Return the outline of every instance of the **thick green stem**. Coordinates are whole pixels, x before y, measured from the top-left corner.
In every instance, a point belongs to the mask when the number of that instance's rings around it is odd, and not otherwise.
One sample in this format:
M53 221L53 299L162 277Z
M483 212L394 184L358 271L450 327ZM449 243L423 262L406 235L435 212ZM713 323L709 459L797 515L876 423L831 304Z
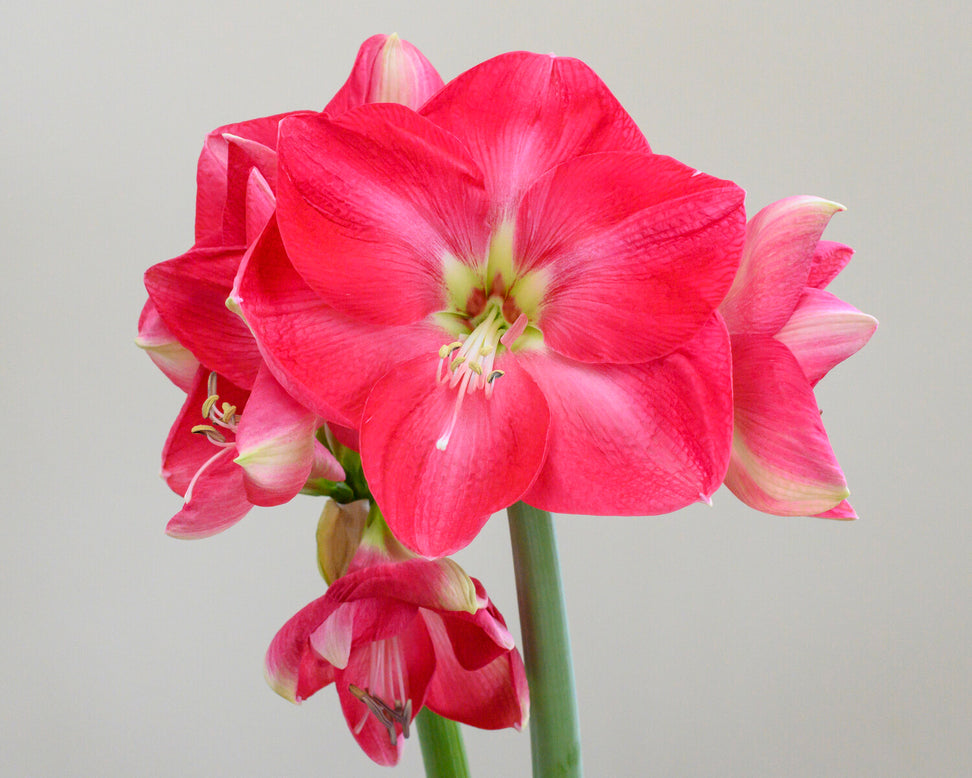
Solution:
M425 708L418 715L415 720L418 728L422 754L427 778L466 778L470 776L461 732L458 723L442 717Z
M524 656L531 700L530 729L534 778L580 778L582 771L579 728L568 627L559 568L554 527L550 513L519 502L508 509Z

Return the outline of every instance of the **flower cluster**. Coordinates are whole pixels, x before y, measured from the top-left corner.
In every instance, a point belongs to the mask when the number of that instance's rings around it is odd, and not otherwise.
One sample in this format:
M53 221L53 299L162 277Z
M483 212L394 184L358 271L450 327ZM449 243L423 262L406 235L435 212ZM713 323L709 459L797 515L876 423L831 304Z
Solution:
M350 728L369 757L394 764L413 717L423 705L448 718L484 727L522 726L529 707L523 666L506 626L481 585L444 557L470 544L491 514L520 500L553 512L642 516L669 512L709 498L723 483L750 506L775 514L854 518L845 481L820 420L812 386L830 369L865 344L877 322L823 290L850 258L850 248L820 238L837 205L815 197L791 197L763 209L747 223L742 189L656 152L596 73L579 60L514 51L486 61L445 84L420 51L395 36L375 36L363 44L346 83L321 112L300 111L223 126L209 134L198 162L195 242L187 253L149 268L137 342L187 396L163 450L162 476L185 501L166 529L177 537L200 537L224 530L255 505L279 505L301 492L330 496L318 531L319 561L330 588L286 623L267 651L267 679L280 694L296 702L334 682Z

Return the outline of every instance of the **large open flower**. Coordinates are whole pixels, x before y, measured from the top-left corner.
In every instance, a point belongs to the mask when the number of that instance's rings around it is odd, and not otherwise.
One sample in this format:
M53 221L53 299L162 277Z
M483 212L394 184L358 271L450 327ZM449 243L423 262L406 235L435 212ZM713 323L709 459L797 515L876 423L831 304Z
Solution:
M773 203L756 214L749 223L740 271L721 308L731 334L735 423L731 460L725 483L741 500L760 510L781 515L817 515L829 518L852 519L857 515L845 499L850 493L825 431L812 388L830 369L862 348L876 329L878 321L823 290L852 257L850 247L819 239L833 214L843 207L817 197L795 196Z
M233 293L276 376L293 395L328 419L360 430L362 463L374 494L398 538L422 554L440 556L467 545L491 513L521 498L547 510L607 514L660 514L709 497L725 475L731 431L730 357L727 332L716 310L732 281L741 251L745 219L741 189L652 152L639 130L597 76L579 61L519 52L489 60L446 85L417 113L395 105L365 105L337 117L293 117L280 124L278 209L242 269Z
M330 586L325 595L302 609L284 625L271 643L266 656L266 676L273 689L292 702L300 702L333 682L349 727L364 751L377 763L388 765L397 763L412 722L423 706L455 721L486 729L523 726L529 716L529 697L523 664L501 614L492 604L480 582L469 577L452 560L392 557L366 540L347 573Z

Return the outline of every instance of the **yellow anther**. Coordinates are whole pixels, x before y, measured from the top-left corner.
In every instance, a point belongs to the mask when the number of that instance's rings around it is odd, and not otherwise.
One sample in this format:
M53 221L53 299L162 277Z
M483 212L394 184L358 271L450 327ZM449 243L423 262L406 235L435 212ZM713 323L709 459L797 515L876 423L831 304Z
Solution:
M486 344L480 348L479 352L481 356L487 356L495 351L494 346Z
M201 434L218 433L215 427L205 424L199 424L191 427L191 432Z
M460 356L453 360L450 364L450 370L454 371L467 360L465 357Z
M478 375L482 375L482 368L478 362L470 362L468 365L469 369Z
M208 418L213 407L219 398L217 394L211 394L205 401L202 406L202 415L204 418Z
M487 378L487 383L492 383L496 379L504 375L504 371L500 370L493 370Z
M237 409L235 405L231 405L230 403L224 402L222 405L222 416L225 421L230 422L235 414Z
M445 359L462 346L462 342L457 341L443 345L439 350L439 354L440 358Z

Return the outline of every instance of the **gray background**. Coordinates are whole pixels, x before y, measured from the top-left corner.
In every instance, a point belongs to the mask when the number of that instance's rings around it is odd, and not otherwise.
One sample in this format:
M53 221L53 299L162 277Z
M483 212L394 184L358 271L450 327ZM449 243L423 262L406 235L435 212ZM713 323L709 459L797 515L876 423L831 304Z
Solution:
M257 509L233 530L207 541L179 542L162 533L179 502L157 478L159 451L182 396L133 345L145 267L186 250L192 237L195 159L206 131L223 123L298 108L321 108L344 80L360 42L375 32L397 32L420 47L447 78L501 51L520 48L576 56L591 63L643 128L655 149L744 186L751 211L788 194L813 193L845 203L826 236L856 246L857 256L831 290L882 321L870 346L819 385L818 400L862 519L854 524L761 516L720 490L714 504L654 518L557 517L574 645L587 771L590 776L955 776L972 774L970 625L969 412L969 6L967 2L446 3L257 3L7 2L0 12L1 243L0 328L2 522L0 526L0 772L4 775L388 775L358 752L329 689L298 708L276 697L262 681L262 652L282 621L323 590L312 557L318 503L305 497L275 511ZM505 520L498 515L459 560L515 623L516 609ZM466 731L471 761L479 776L528 774L528 736ZM419 744L411 742L397 774L421 775Z

